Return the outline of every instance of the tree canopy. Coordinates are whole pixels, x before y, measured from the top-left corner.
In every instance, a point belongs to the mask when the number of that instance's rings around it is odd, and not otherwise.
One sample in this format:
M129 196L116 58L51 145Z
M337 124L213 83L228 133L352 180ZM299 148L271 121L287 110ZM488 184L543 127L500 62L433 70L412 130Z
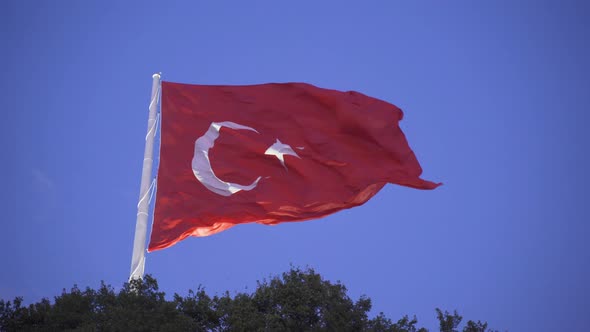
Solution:
M21 297L10 301L0 300L0 331L244 331L363 331L386 332L428 332L425 328L419 327L416 317L403 316L395 322L381 313L370 319L369 314L372 307L370 298L362 296L355 301L348 296L346 287L339 282L335 283L325 280L312 269L291 268L290 270L267 280L259 281L254 293L237 293L232 296L228 291L221 295L210 296L202 286L184 296L175 293L171 300L165 299L165 293L160 291L156 279L148 274L142 280L133 280L118 291L103 282L97 290L86 287L83 291L75 285L68 291L64 290L53 302L45 298L36 303L25 306ZM463 328L458 330L463 318L455 311L451 313L436 308L440 332L489 332L487 323L469 320Z

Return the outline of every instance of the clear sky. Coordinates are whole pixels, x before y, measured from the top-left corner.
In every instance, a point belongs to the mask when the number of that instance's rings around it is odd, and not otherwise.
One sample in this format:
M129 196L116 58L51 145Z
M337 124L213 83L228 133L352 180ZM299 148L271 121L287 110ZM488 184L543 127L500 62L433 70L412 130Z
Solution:
M354 299L364 293L373 299L373 313L381 311L393 319L413 313L428 328L437 329L434 308L456 309L467 318L486 320L496 329L515 331L583 331L590 327L590 266L588 201L590 73L590 6L585 1L187 1L0 1L1 78L2 119L0 133L3 145L0 238L0 298L9 299L20 294L29 302L56 295L73 285L97 287L101 279L117 287L128 278L138 196L152 73L161 71L164 80L200 84L244 84L300 81L339 90L355 90L396 104L406 112L401 126L424 169L424 178L446 184L431 192L389 185L366 204L319 220L275 226L244 225L208 238L192 238L147 256L146 271L154 275L168 295L204 285L209 293L252 290L259 279L288 270L290 265L313 267L327 279L343 281Z

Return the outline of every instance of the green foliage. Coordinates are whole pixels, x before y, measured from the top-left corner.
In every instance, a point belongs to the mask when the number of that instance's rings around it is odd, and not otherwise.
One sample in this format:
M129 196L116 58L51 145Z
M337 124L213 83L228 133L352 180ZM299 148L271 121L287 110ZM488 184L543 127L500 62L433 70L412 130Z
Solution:
M259 327L268 330L288 330L301 331L308 330L317 331L321 330L342 331L360 331L367 321L367 313L371 307L370 299L362 297L354 303L346 294L346 288L340 284L335 284L322 280L321 276L312 270L302 271L298 269L291 269L291 271L282 274L282 278L274 278L267 282L258 283L257 289L251 299L260 314L264 315L264 325Z
M464 327L463 332L484 332L488 331L487 328L488 324L484 322L484 323L477 321L477 323L470 320L471 321L468 321L466 326Z
M446 311L444 313L438 308L436 308L437 318L439 321L440 332L458 332L457 328L462 320L464 318L458 314L455 310L453 315L452 315Z
M157 280L149 275L142 279L125 283L119 292L103 282L97 290L88 288L81 290L75 285L69 291L65 290L51 302L46 298L28 306L23 306L23 299L18 297L11 301L0 300L0 331L219 331L361 331L384 332L429 332L425 328L417 326L417 318L405 316L394 323L382 313L372 318L368 316L372 306L370 298L362 296L355 301L348 296L344 284L328 282L312 269L292 268L283 274L258 283L256 289L252 294L238 293L233 296L228 292L222 295L210 297L200 285L196 291L190 290L185 297L174 293L173 300L166 300L164 292L159 291ZM457 332L462 319L456 311L452 314L436 309L441 332ZM487 323L468 321L462 332L486 332Z
M220 323L221 309L218 310L220 301L218 298L212 299L207 295L204 289L199 286L196 292L189 290L188 295L184 298L176 293L174 296L174 302L178 311L186 317L190 318L194 325L193 330L200 331L213 331Z

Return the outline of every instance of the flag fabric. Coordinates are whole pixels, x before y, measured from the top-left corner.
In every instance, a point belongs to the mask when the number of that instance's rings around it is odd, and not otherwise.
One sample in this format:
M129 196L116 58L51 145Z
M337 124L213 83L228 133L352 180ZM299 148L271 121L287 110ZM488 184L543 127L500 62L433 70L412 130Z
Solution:
M403 112L390 103L352 91L344 92L320 88L302 83L266 84L243 86L224 86L196 85L162 82L161 107L161 141L155 209L149 251L166 248L190 236L208 236L225 230L235 225L253 222L267 225L318 218L365 203L388 182L419 189L433 189L440 185L420 178L422 170L399 125Z

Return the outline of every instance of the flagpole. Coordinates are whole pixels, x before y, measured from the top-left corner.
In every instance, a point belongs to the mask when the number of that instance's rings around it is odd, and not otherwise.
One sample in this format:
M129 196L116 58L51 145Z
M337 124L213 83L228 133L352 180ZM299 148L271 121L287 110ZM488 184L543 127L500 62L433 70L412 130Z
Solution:
M155 136L155 132L158 98L160 86L160 73L156 73L151 77L153 78L148 120L146 140L143 163L139 200L137 207L137 215L130 276L129 280L142 278L144 273L145 265L146 242L149 207L149 195L153 161L153 149Z

